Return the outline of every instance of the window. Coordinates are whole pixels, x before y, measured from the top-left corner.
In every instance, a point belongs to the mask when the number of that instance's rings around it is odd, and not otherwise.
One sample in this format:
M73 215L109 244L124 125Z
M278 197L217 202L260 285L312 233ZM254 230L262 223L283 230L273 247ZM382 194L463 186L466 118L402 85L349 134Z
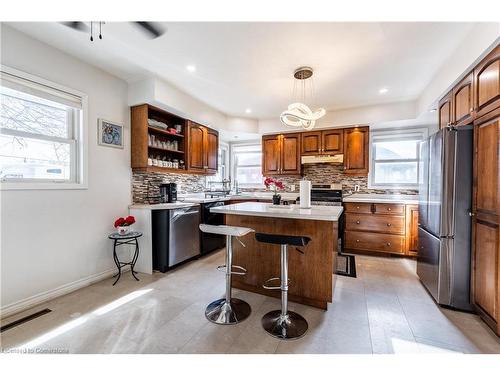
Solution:
M50 188L55 186L64 187L83 187L84 180L83 155L83 134L82 130L84 110L86 99L84 95L12 69L2 66L0 88L0 179L3 188Z
M260 144L233 144L232 147L233 173L233 181L237 181L238 185L242 187L262 187L262 170L261 166L262 162L262 149Z
M419 144L427 135L427 129L413 129L406 131L374 131L371 135L371 164L369 182L369 188L405 188L414 189L418 188L419 160Z

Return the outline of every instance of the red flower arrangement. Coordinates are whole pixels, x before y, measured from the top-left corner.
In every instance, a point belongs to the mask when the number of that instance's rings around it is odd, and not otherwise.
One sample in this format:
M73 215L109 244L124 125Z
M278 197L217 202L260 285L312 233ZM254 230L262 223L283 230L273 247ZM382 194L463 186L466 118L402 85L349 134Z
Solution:
M285 187L284 187L283 183L270 177L266 177L264 181L264 186L265 184L266 188L270 189L273 191L274 191L274 195L278 195L277 192L279 190L284 190ZM274 189L273 188L274 185Z
M136 221L134 216L128 216L125 218L121 217L116 220L114 224L114 226L115 228L120 227L124 227L129 226L135 223Z

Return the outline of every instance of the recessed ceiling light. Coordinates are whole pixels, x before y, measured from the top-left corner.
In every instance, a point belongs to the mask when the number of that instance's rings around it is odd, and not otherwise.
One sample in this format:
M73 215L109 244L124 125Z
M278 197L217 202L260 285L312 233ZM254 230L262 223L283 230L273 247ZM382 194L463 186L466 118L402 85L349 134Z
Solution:
M195 72L196 70L196 66L191 64L192 65L187 65L186 68L189 72Z
M379 94L384 94L388 92L388 89L386 88L382 88L379 90Z
M245 113L249 114L250 113L253 111L249 108L248 107L245 111Z

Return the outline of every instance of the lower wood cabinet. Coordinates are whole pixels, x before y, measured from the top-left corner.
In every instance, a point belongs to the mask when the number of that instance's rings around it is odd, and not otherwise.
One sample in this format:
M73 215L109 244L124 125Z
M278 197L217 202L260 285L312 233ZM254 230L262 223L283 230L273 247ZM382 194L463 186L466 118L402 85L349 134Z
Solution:
M485 121L479 120L474 123L474 136L475 140L474 157L475 180L473 198L473 233L472 266L472 299L478 313L491 328L500 336L500 177L499 173L500 167L500 113L497 113L495 118Z
M355 203L344 203L345 213L345 222L344 247L346 251L359 251L380 252L392 254L407 255L416 255L417 244L414 242L416 238L418 242L418 227L411 219L416 219L418 225L418 216L408 216L408 213L415 211L416 205L393 204L381 203Z

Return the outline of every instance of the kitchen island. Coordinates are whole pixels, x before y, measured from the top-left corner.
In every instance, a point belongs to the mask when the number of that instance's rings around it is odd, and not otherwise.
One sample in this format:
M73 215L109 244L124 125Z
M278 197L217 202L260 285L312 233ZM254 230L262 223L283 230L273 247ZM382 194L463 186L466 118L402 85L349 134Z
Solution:
M312 238L310 243L304 248L289 247L289 300L324 309L332 299L334 281L333 272L336 261L338 232L338 221L343 210L342 206L313 206L309 209L302 209L297 205L274 207L270 203L247 202L211 208L211 212L225 214L226 225L238 226L252 228L257 232L286 235L305 236ZM247 246L243 247L237 240L233 240L233 264L244 267L247 271L246 276L237 276L232 279L232 286L236 288L279 298L280 290L267 290L262 287L265 281L272 277L280 277L280 246L256 242L254 233L251 233L239 239Z

